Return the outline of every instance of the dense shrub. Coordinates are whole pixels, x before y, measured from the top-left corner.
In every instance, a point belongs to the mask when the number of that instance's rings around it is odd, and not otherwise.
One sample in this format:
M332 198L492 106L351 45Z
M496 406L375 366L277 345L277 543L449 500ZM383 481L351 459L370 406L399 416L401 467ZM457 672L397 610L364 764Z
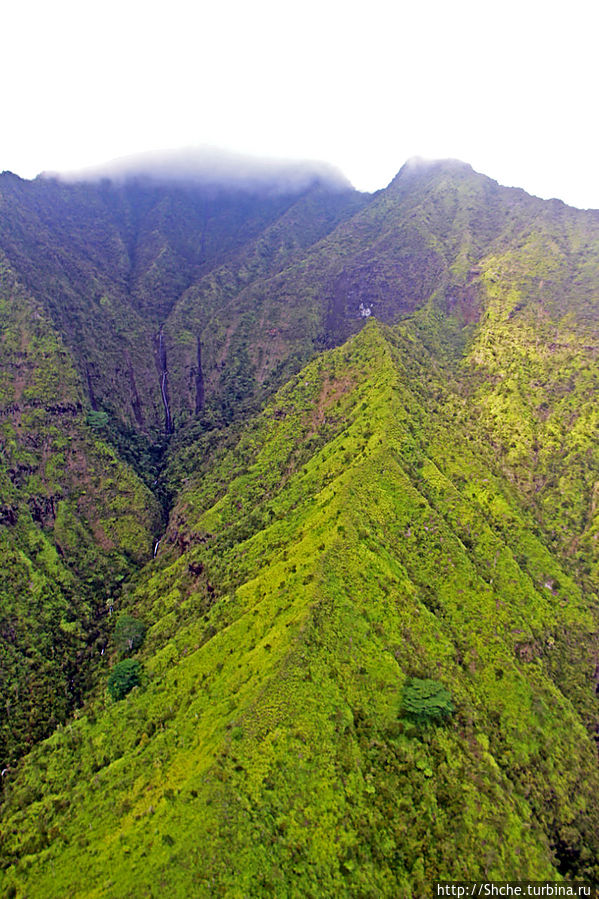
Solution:
M441 720L451 715L454 711L451 694L442 683L435 680L413 678L407 682L404 689L402 710L407 715L420 723L426 723Z
M108 679L107 686L112 699L116 701L123 699L134 687L139 685L141 681L141 668L140 663L136 660L126 659L116 664Z

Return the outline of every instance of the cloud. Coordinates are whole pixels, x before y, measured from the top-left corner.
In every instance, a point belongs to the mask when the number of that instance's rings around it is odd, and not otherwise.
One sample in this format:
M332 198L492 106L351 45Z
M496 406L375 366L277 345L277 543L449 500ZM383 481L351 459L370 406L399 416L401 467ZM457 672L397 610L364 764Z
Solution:
M44 172L40 177L50 177L69 182L95 182L106 179L118 184L134 181L157 184L189 184L217 190L224 188L262 194L298 193L314 185L322 185L335 190L351 189L350 181L337 169L329 163L252 157L212 147L202 146L125 156L101 165L70 172Z

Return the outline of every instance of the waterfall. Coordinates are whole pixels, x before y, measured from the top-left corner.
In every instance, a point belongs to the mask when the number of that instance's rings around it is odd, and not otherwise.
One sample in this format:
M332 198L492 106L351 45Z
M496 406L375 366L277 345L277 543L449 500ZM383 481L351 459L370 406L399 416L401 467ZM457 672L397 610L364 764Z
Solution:
M159 364L161 393L165 414L165 432L170 435L173 429L167 391L168 383L168 376L166 350L163 334L163 328L161 324L159 334L158 357Z

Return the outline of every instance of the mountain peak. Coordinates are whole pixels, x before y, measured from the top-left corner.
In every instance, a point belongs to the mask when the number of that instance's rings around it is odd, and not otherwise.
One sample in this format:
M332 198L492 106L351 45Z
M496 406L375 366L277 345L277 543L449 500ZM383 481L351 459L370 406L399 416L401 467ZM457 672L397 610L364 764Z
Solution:
M450 157L434 159L417 156L413 156L408 159L402 168L407 170L422 169L429 170L433 170L473 172L474 170L470 164L459 159Z
M425 178L436 177L444 175L457 176L475 175L476 173L470 164L457 159L450 158L438 159L431 159L415 156L408 159L391 182L390 186L399 183L404 183L408 180L421 180Z

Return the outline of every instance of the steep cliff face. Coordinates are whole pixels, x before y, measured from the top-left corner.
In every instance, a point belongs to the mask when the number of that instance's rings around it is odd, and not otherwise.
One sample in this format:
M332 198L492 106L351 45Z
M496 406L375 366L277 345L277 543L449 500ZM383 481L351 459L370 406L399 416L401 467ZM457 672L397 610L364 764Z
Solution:
M0 493L2 688L8 699L1 723L7 766L2 832L3 889L27 896L83 895L92 881L99 895L185 894L421 896L431 879L599 877L598 764L598 486L599 216L502 187L460 163L412 163L406 164L386 190L369 197L321 182L287 193L125 180L87 184L0 177ZM106 692L106 677L123 653L133 656L136 687L119 702ZM417 716L407 699L433 684L446 713ZM146 640L124 651L112 625L125 612ZM42 741L80 705L75 719Z
M280 270L364 202L354 191L315 185L300 192L268 194L198 187L192 184L162 185L134 179L121 184L101 183L69 184L43 178L28 183L6 173L0 180L0 245L17 276L40 302L69 349L86 382L91 404L103 408L124 425L155 436L165 429L158 336L163 327L163 347L173 359L172 389L175 414L193 415L197 405L197 341L211 343L202 336L225 299L219 289L208 290L189 321L181 322L181 311L170 328L169 317L189 288L209 276L218 283L230 281L230 293L260 276ZM186 353L188 340L194 346L190 358Z

